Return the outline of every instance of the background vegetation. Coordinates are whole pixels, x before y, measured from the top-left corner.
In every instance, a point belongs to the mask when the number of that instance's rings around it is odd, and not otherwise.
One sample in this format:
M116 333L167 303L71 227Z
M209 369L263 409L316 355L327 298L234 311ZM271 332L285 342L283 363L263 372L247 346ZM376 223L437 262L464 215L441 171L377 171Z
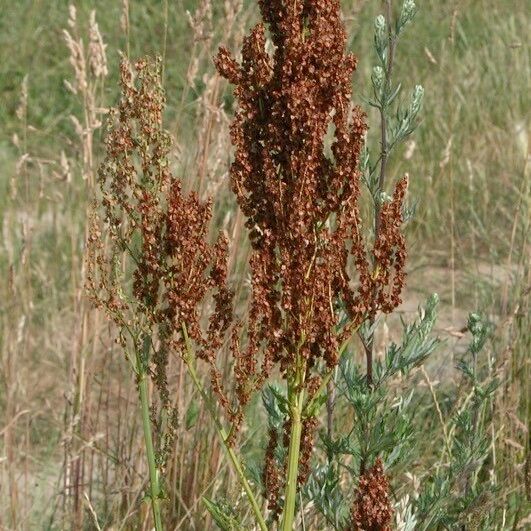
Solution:
M167 124L175 137L174 164L186 185L220 197L216 222L241 242L231 250L232 275L240 279L247 246L226 184L230 152L227 130L233 102L230 92L214 71L211 58L220 41L235 49L255 16L254 2L248 0L231 23L221 1L212 3L212 21L199 0L129 1L129 24L123 22L124 1L77 1L77 30L68 26L68 5L61 0L1 1L0 34L0 208L2 227L0 262L0 357L0 529L60 529L73 522L88 529L113 525L137 528L148 514L139 501L145 476L132 385L104 320L91 310L83 295L86 218L93 172L101 153L101 128L94 128L93 146L87 146L87 99L66 89L64 81L76 79L62 32L63 27L87 40L90 10L95 10L108 57L108 77L95 79L93 111L116 103L119 49L131 55L160 54L164 57L168 109ZM529 149L530 23L525 2L505 0L423 0L414 29L402 43L395 71L408 93L419 82L425 87L424 112L416 137L391 159L391 174L410 173L413 198L418 200L416 217L409 226L410 274L402 315L409 319L426 295L436 290L441 297L438 333L447 343L417 382L421 394L416 421L421 429L415 466L422 471L445 436L444 424L455 403L455 356L464 348L467 312L477 310L495 325L484 356L485 368L501 380L488 420L491 445L487 478L499 491L497 529L524 528L529 521L530 478L529 417L529 354L531 350L529 308ZM210 527L200 497L235 488L214 434L207 429L177 360L172 380L183 426L172 456L171 476L180 486L174 506L174 526L187 529ZM352 51L360 58L354 90L359 102L370 90L373 20L380 11L380 1L342 1ZM391 320L379 340L380 350L398 331ZM414 494L416 469L402 471ZM88 148L95 160L91 168L84 154ZM73 116L83 125L80 137ZM242 301L247 286L240 280ZM255 436L252 425L246 436Z

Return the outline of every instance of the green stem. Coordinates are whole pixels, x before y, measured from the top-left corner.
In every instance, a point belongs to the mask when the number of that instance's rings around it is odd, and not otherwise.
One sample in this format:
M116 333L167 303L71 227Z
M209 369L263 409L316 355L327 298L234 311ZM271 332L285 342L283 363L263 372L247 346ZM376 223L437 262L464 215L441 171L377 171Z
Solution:
M197 390L200 394L215 425L217 432L225 450L227 453L240 482L245 492L254 514L258 525L261 531L267 531L267 526L259 505L247 479L245 476L242 465L233 449L228 443L228 435L221 423L218 417L215 407L203 387L193 363L193 352L187 332L186 325L182 327L187 351L183 358L194 384Z
M319 412L314 410L314 407L323 394L327 391L328 385L335 373L336 368L334 367L325 374L319 387L317 391L304 407L302 417L306 418L310 416L316 416ZM338 355L340 362L345 352L349 342L351 338L347 338L342 344L339 350ZM360 328L357 326L352 333L353 334Z
M288 456L288 466L285 493L285 501L281 531L292 531L295 517L298 476L299 460L302 430L302 416L304 401L304 368L298 367L293 383L288 389L288 398L290 405L290 414L291 428L289 449Z
M150 345L151 341L149 337L145 337L143 345L143 353L137 352L136 357L137 363L138 385L141 404L143 427L150 480L150 499L156 531L163 531L160 505L161 493L159 472L156 465L150 417L147 372Z

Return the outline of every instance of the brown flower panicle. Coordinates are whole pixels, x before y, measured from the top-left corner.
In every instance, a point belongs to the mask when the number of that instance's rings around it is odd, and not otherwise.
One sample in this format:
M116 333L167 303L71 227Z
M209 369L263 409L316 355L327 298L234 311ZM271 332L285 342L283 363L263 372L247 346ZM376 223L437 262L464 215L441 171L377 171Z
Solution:
M161 200L169 186L170 177L166 157L171 143L169 136L161 129L164 94L157 81L156 67L141 59L134 65L139 80L135 80L131 66L124 60L120 66L122 96L118 108L110 109L105 140L106 156L99 170L98 181L102 207L101 211L95 209L89 240L90 266L89 289L96 302L105 309L121 328L130 331L139 330L145 320L153 321L159 304L159 282L161 274L162 257L158 251L160 246L159 237L163 226L164 206ZM133 283L130 288L124 278L132 272ZM110 241L105 246L102 240L103 236Z
M227 274L227 240L221 235L215 244L208 243L208 229L212 215L211 202L201 202L196 193L183 194L181 182L171 174L168 157L171 146L170 135L161 127L165 98L161 83L161 62L142 58L133 67L124 59L121 64L121 99L117 108L111 110L105 142L106 156L98 175L102 209L94 211L89 239L89 289L96 303L106 311L119 327L123 346L127 347L126 335L129 331L134 349L141 349L146 336L153 346L150 368L163 407L170 408L167 374L169 350L183 352L186 347L182 329L185 324L190 339L197 346L198 356L210 363L212 384L223 404L228 402L221 390L221 377L215 362L215 353L221 345L230 323L232 294L226 286ZM207 325L202 325L202 308L206 297L213 297L214 307ZM133 279L132 285L127 280L131 274Z
M375 266L375 274L373 278L375 292L377 296L373 302L372 312L380 310L386 313L391 313L402 301L400 296L405 283L405 268L407 255L405 239L401 229L404 221L402 211L409 180L405 177L398 181L392 200L383 204L380 211L378 236L374 245L373 252Z
M226 48L221 48L215 60L218 72L234 85L238 109L230 131L236 154L231 170L231 187L246 218L252 249L250 260L252 294L250 304L246 345L235 342L237 393L241 409L247 403L252 392L260 388L276 365L286 379L294 372L296 363L303 362L305 387L325 364L329 371L337 365L340 346L363 321L379 311L389 312L398 304L404 278L405 245L400 230L405 181L399 183L392 202L381 208L381 228L372 249L368 250L362 235L360 208L360 171L358 167L366 129L365 118L360 108L351 106L351 79L357 63L354 56L346 53L346 38L338 0L258 0L263 23L256 25L244 41L239 63ZM309 459L313 423L307 421L302 450L303 462ZM266 50L266 28L267 24L274 50L271 56ZM349 324L340 328L342 307L349 313ZM349 271L349 257L353 257L356 271Z
M337 2L294 2L260 2L262 17L269 26L275 49L273 58L266 52L265 26L258 24L244 41L241 64L236 63L227 50L221 49L216 60L219 72L235 85L239 108L230 133L237 152L231 171L232 188L245 215L253 248L250 263L252 275L252 290L247 349L239 354L247 360L247 378L257 388L268 377L274 365L279 364L283 374L288 370L298 350L311 366L322 356L333 367L337 354L338 340L336 332L337 318L333 305L347 287L348 279L342 259L347 255L338 252L343 242L339 235L344 232L344 207L348 204L356 209L359 179L357 165L365 127L360 109L350 112L350 78L355 66L354 57L344 54L345 34L340 20ZM335 124L336 140L332 146L335 162L326 157L322 150L325 136L331 123ZM257 362L260 350L264 353L260 369ZM333 230L329 221L334 215L336 219Z
M383 470L383 464L379 457L375 462L374 466L361 475L358 486L356 498L352 510L352 531L390 531L390 525L393 515L393 511L389 495L389 482Z
M281 508L279 501L280 490L282 485L281 472L275 454L278 444L278 430L272 426L269 431L269 442L266 450L262 477L264 488L264 493L268 503L267 507L272 512L273 518L277 518L280 514Z
M314 417L309 417L303 420L301 442L301 448L299 460L298 483L302 485L308 480L311 470L311 464L310 462L314 444L315 433L318 425L318 419Z

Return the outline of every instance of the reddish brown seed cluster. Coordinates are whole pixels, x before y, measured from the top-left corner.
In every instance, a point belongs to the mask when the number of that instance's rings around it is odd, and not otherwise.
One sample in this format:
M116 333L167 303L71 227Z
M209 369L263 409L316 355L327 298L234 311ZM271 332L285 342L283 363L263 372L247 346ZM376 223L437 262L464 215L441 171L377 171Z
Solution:
M224 47L216 58L217 71L234 85L238 108L231 130L236 157L231 169L231 184L239 205L246 217L252 248L250 262L252 289L246 345L235 348L239 402L245 406L251 393L259 388L277 365L285 378L293 371L296 359L304 361L306 386L322 359L329 369L337 365L339 347L355 328L378 311L390 312L398 303L404 277L405 246L400 230L406 182L400 183L392 201L381 208L381 229L372 249L368 249L362 238L360 207L360 172L358 168L366 128L363 111L351 105L351 78L356 66L355 56L345 53L346 36L340 13L339 0L258 0L263 21L268 26L273 52L268 54L266 25L258 24L245 39L239 64ZM347 310L351 321L340 329L340 307ZM349 261L354 261L356 271L349 271Z
M311 467L310 461L313 450L315 434L318 424L318 419L314 417L309 417L304 419L302 427L301 446L299 460L298 483L302 485L307 481L310 475Z
M360 306L372 320L379 310L389 314L402 302L401 293L405 283L406 247L405 239L402 231L403 217L402 210L409 180L405 177L398 181L392 199L381 206L379 214L377 237L372 250L372 272L363 255L358 258L358 267L360 279L359 294L355 308Z
M105 309L121 328L131 331L140 329L140 323L147 318L150 322L154 321L159 304L159 283L162 271L163 259L159 250L159 237L164 225L164 208L162 198L169 187L171 176L168 169L166 157L170 146L170 139L161 127L164 96L157 78L157 67L141 60L134 66L139 79L134 78L133 70L127 61L121 62L121 100L118 107L110 110L105 141L106 157L99 169L98 178L102 211L96 209L89 238L89 288L97 303ZM131 272L132 261L133 286L128 290L125 279ZM102 240L103 235L110 240L106 246Z
M281 508L279 502L280 489L282 485L281 475L281 471L276 458L275 454L278 444L278 431L274 428L270 428L269 433L269 440L265 455L263 474L264 493L268 503L268 508L271 512L274 518L279 516Z
M334 305L338 299L347 299L342 291L349 290L345 246L345 217L353 215L358 221L357 200L359 193L358 160L365 128L361 111L350 109L351 76L355 66L354 57L345 54L345 34L339 15L339 4L336 0L299 2L273 1L260 3L262 17L269 27L275 50L272 58L266 51L265 25L258 24L245 40L242 51L242 61L239 65L224 48L220 50L216 63L221 74L234 84L239 107L231 132L236 151L231 173L232 188L245 215L253 248L251 259L252 291L247 350L238 354L247 360L246 379L257 384L267 378L274 364L279 364L282 372L286 372L292 363L296 350L312 365L322 356L331 367L336 363L338 346L337 317ZM326 133L335 127L335 131L329 157L324 151ZM259 374L257 359L262 348L263 358Z
M352 531L390 531L390 525L393 514L393 511L389 497L389 482L383 471L383 465L379 457L373 466L360 477L357 493L354 505L352 509Z
M125 59L121 65L121 98L118 108L111 110L105 143L107 155L99 171L99 180L102 208L100 224L94 217L89 242L90 290L98 304L106 310L123 332L131 332L134 348L140 349L145 336L150 336L154 349L151 368L164 408L170 405L166 372L169 350L184 351L183 324L198 350L198 355L210 363L213 388L220 393L220 401L227 403L221 391L221 378L215 363L215 353L219 348L230 323L232 295L226 287L227 268L226 264L227 242L221 235L215 245L209 244L207 239L212 210L210 202L201 202L195 193L184 196L180 181L171 174L168 157L171 145L170 136L161 128L165 99L161 83L161 61L139 60L133 68ZM201 328L201 309L208 296L214 299L214 307L207 330ZM108 245L103 245L102 233L109 237ZM127 281L131 273L133 278L132 287Z

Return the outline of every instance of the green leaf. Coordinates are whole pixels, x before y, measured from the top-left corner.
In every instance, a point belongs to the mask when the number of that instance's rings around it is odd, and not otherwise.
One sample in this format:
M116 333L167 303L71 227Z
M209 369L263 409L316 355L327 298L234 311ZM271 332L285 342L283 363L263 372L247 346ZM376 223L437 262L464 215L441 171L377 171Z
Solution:
M216 502L205 497L203 497L203 501L207 509L215 522L222 531L233 531L244 530L235 513L233 509L227 501L220 501Z
M200 409L198 404L196 400L192 400L190 404L187 409L185 417L185 426L188 431L195 426L199 413Z
M402 85L403 84L399 83L391 94L387 97L386 104L387 105L391 105L400 92Z
M285 418L288 412L288 405L286 396L283 393L282 389L273 384L269 384L262 392L262 401L268 414L270 425L276 427L283 424Z
M376 379L379 385L398 372L407 375L411 369L420 365L434 352L440 342L437 338L431 338L430 335L436 320L436 309L438 302L438 296L435 294L428 299L424 308L419 308L419 320L412 324L403 323L404 331L401 345L392 343L386 351L384 360L375 364L375 371Z
M326 403L327 399L327 393L323 392L312 400L311 406L306 412L306 417L313 417L317 416L322 406Z

